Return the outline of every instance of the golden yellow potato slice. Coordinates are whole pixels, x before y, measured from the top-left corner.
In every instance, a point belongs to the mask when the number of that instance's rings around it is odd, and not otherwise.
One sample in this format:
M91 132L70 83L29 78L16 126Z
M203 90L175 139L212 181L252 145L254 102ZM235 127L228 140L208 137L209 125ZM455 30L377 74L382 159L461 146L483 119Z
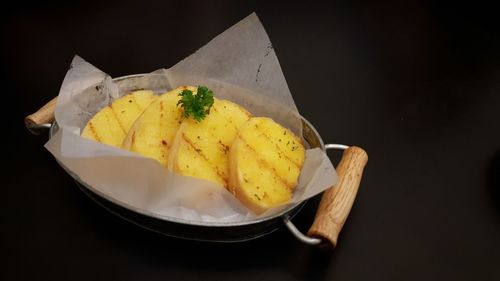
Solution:
M147 157L153 158L160 162L163 166L167 166L169 152L176 132L183 118L182 115L183 111L177 104L180 98L179 93L186 89L190 90L196 93L196 88L188 86L181 86L160 96L148 106L135 122L123 141L122 147Z
M195 177L211 181L226 187L229 175L228 168L228 153L234 139L238 132L238 128L250 118L250 113L238 105L226 100L214 99L214 103L209 113L204 120L198 122L191 118L184 119L176 134L171 151L169 161L169 168L175 172L183 175Z
M156 97L152 91L143 90L133 92L113 101L110 105L102 109L88 122L81 135L86 138L117 147L121 147L123 140L134 122L144 110Z
M253 117L241 127L231 147L229 154L229 169L230 173L229 182L229 189L240 201L257 214L261 213L270 208L289 202L292 197L293 192L298 180L305 156L305 149L300 139L289 130L276 123L272 119L264 117Z

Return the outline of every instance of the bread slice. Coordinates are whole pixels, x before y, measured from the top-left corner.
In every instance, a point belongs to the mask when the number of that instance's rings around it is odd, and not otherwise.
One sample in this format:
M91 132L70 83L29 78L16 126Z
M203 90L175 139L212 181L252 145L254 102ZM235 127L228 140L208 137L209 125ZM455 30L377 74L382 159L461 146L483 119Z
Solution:
M229 150L240 126L246 122L250 117L250 113L238 105L226 100L214 99L214 103L209 113L204 120L198 122L191 118L184 119L177 132L174 140L169 160L169 168L175 172L183 175L195 177L211 181L226 187L229 175L228 168L228 156Z
M88 122L81 135L86 138L117 147L121 147L123 140L134 122L144 110L156 97L152 91L144 90L133 92L113 101L110 105L102 109Z
M154 159L160 162L163 166L167 166L169 152L176 132L183 118L182 115L183 111L177 104L180 98L179 93L186 89L196 92L196 88L188 86L181 86L160 96L148 106L135 122L122 143L123 148Z
M244 124L240 129L231 147L229 154L229 169L230 173L229 182L229 189L240 201L257 214L261 213L270 208L289 202L291 198L304 162L305 150L301 140L289 130L276 123L272 119L264 117L254 117Z

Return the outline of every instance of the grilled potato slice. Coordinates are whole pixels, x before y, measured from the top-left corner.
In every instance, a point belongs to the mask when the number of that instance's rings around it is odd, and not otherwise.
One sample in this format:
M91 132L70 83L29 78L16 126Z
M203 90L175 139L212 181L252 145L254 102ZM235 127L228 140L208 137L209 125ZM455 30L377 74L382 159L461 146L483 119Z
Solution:
M261 213L270 208L290 201L304 161L305 149L300 139L289 130L276 123L272 119L264 117L254 117L244 124L240 129L231 147L229 155L229 189L240 201L257 214Z
M142 90L133 92L113 101L110 105L102 109L88 122L81 135L86 138L117 147L121 147L123 141L129 130L134 122L144 110L156 97L152 91Z
M139 116L123 141L122 147L129 150L154 159L160 162L163 166L167 166L169 152L176 132L182 120L182 109L176 105L181 97L177 96L186 88L196 93L196 88L188 86L181 86L160 96L144 110L143 114Z
M228 168L228 156L229 150L240 126L246 122L250 117L250 113L238 105L226 100L219 100L214 98L214 103L208 115L200 123L191 118L183 120L176 134L171 151L168 163L170 169L179 174L205 179L220 184L226 188L229 175Z

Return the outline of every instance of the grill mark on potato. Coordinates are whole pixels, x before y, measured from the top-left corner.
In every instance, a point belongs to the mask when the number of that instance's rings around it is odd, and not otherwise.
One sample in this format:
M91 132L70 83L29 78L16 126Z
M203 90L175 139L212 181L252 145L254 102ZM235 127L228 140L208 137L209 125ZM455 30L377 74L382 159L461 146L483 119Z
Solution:
M297 164L294 160L287 156L285 152L281 149L279 147L269 136L262 131L258 130L260 131L262 136L267 139L267 141L271 142L281 154L280 155L284 158L288 160L300 170L301 169L301 165ZM250 146L248 142L244 138L240 137L248 146ZM252 150L256 151L255 150L252 146Z
M229 121L226 123L234 124L233 119L225 114L223 114L216 108L220 106L224 107L227 106L222 104L222 105L218 103L214 103L214 107L213 105L210 110L216 113L222 118L227 121ZM244 113L247 117L246 119L249 120L252 115L245 109L244 108L237 105L235 105L239 107L240 111ZM232 126L237 129L236 126Z
M129 99L133 101L132 102L141 112L144 111L145 108L142 108L136 100L133 94L128 94L130 95Z
M117 112L116 114L115 109L111 104L107 106L111 109L112 115L116 120L119 125L119 126L125 135L127 134L127 132L124 127L122 123L121 124L121 120L118 117Z
M245 139L240 138L247 148L248 148L253 151L253 153L259 157L256 157L257 162L263 167L269 171L273 174L275 178L279 179L279 181L285 185L289 190L293 190L294 184L288 182L277 174L270 164L260 157L260 155L255 149L248 144Z
M135 133L137 132L133 131L131 138L131 145L134 146L135 144Z
M168 165L168 159L170 146L170 142L167 142L167 145L158 145L157 147L160 151L160 155L161 153L160 160L159 158L160 163L165 163L165 166ZM163 100L160 100L159 105L159 109L158 128L163 128L166 126L163 126L165 122L164 117L163 119L164 111ZM163 131L158 131L158 139L162 140L162 142L165 138L164 133L161 132Z
M291 158L287 156L286 152L279 147L277 142L275 138L273 138L268 134L266 130L262 130L264 129L260 126L263 123L261 122L254 124L254 128L264 137L270 142L275 145L275 146L280 153L281 151L281 155L282 155L291 162L300 170L302 166L302 162L298 162ZM292 132L285 128L285 135L289 134L288 135L293 137L295 141L297 141L298 144L302 144L302 141L295 136Z
M224 186L227 187L228 185L228 181L227 177L225 177L223 173L219 170L217 166L213 165L213 163L209 161L207 157L203 154L201 150L197 148L193 142L184 134L182 134L182 137L185 142L201 157L206 161L213 170L215 170L217 175L223 180L225 184Z
M302 165L301 165L294 160L296 159L291 159L291 158L287 156L286 152L279 147L275 140L276 139L271 138L265 131L259 129L259 130L264 137L270 142L274 144L278 151L279 150L283 156L291 162L300 170ZM297 142L300 143L301 145L301 142Z
M92 122L89 122L89 128L93 136L96 140L96 141L101 142L101 139L94 127Z
M221 176L218 170L217 171L218 176L222 179L224 183L224 186L227 190L228 184L229 186L228 179L225 177Z

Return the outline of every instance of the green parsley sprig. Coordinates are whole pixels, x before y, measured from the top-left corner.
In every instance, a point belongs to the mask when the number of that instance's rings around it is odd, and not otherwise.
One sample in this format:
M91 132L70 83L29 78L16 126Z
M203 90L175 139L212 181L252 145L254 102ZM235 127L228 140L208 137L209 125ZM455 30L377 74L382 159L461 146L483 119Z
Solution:
M183 117L187 118L191 116L198 122L202 121L206 116L206 115L210 113L210 109L214 103L213 92L205 86L198 86L196 95L191 90L185 89L180 93L181 99L178 101L177 106L181 106L184 110Z

